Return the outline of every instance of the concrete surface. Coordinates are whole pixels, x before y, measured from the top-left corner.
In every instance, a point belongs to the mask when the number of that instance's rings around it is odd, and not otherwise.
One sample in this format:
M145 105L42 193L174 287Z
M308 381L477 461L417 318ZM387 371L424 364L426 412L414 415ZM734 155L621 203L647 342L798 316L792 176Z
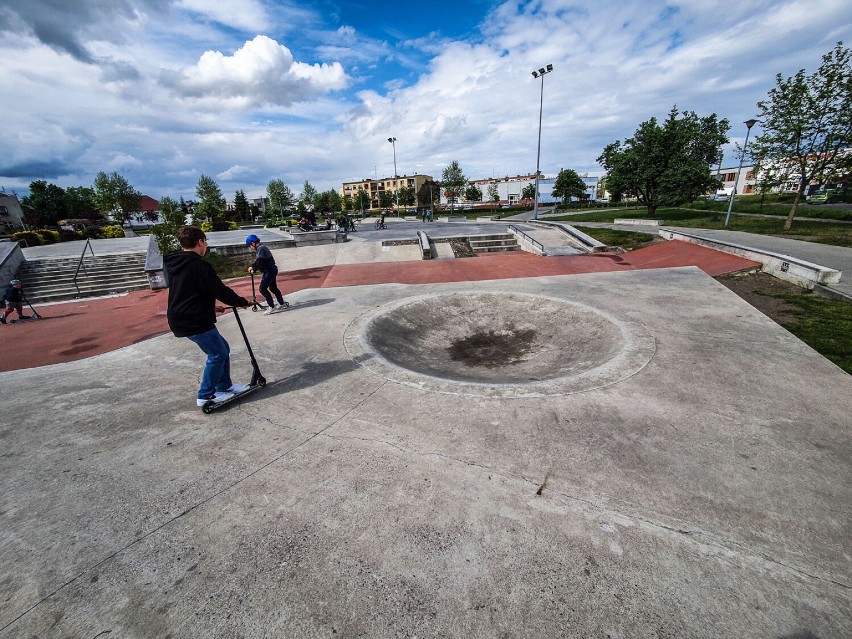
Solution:
M193 343L166 335L77 362L0 374L3 396L0 516L0 637L707 637L838 638L852 636L850 545L852 378L695 267L470 282L307 289L288 295L292 309L276 315L241 314L268 386L233 408L206 417L193 402L203 359ZM379 376L349 354L343 336L354 321L413 297L449 293L539 295L641 327L653 341L650 358L642 368L609 386L545 397L503 398L424 390ZM232 345L235 381L248 379L250 367L234 318L227 315L218 325Z

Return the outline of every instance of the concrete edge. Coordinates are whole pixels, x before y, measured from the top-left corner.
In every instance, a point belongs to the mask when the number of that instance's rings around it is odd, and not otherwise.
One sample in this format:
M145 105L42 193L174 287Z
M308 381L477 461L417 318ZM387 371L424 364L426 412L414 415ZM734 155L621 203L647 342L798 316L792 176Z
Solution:
M816 284L813 289L813 292L825 298L837 301L844 301L852 304L852 295L830 288L822 284Z
M841 271L809 262L786 255L740 245L732 243L668 229L661 229L658 234L668 240L677 239L742 257L762 264L761 270L782 280L790 282L812 291L817 284L839 283L842 273Z
M425 231L419 230L416 232L419 243L421 250L422 255L422 259L432 259L433 255L432 254L430 242L429 238Z
M535 225L541 225L558 229L567 234L578 243L578 247L589 252L603 252L609 250L608 246L581 231L572 225L561 222L556 222L541 220L528 220L524 222Z

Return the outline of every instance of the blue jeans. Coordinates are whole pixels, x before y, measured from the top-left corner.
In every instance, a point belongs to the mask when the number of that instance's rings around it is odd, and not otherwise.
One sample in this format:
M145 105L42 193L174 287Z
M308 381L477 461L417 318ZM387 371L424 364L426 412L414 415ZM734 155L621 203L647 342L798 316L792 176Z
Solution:
M198 399L208 399L213 397L214 393L227 391L232 385L230 374L229 345L215 327L206 332L187 337L192 341L207 355L207 360L198 394Z

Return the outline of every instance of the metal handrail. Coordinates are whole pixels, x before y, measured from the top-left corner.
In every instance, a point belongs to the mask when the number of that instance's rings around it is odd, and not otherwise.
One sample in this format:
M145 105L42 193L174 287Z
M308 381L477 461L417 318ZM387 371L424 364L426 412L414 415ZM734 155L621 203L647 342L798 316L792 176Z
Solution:
M77 284L77 279L79 272L80 268L82 267L88 278L88 274L84 264L84 259L87 247L89 249L94 259L95 255L93 249L90 242L90 238L87 238L86 244L85 244L82 252L74 275L73 282L77 292L77 295L80 296L80 290Z
M530 236L513 225L509 225L508 230L517 234L521 236L526 241L530 243L541 252L542 256L545 254L545 250L543 244L542 244Z

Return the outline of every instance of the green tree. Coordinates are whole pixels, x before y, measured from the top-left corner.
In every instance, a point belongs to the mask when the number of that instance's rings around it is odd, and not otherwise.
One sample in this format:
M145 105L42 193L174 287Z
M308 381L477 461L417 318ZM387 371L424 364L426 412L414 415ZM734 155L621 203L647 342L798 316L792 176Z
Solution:
M301 202L306 206L311 205L309 206L314 206L314 200L317 194L317 190L310 182L306 180L303 185L303 189L300 198Z
M410 187L406 186L399 187L399 201L401 206L410 206L414 205L416 195L414 189Z
M422 184L417 194L417 205L423 208L432 207L436 204L440 204L440 184L430 179Z
M280 179L273 179L268 183L266 192L270 203L270 208L280 216L293 207L296 199L291 189Z
M67 214L67 218L80 219L103 220L103 216L97 209L95 201L95 194L93 188L80 186L81 187L69 187L65 189L65 194Z
M343 211L352 211L354 203L352 196L347 194L343 197L342 201Z
M846 177L838 174L838 155L852 144L852 52L839 41L833 50L823 56L821 65L815 73L806 77L804 69L798 71L795 76L785 79L779 73L776 77L776 86L769 91L768 98L757 103L762 134L756 137L751 154L760 158L765 170L770 165L782 166L789 165L798 177L799 186L793 203L784 225L784 229L790 229L800 203L808 186L813 183L823 184L828 180Z
M214 222L222 219L223 214L225 207L225 200L219 186L213 178L203 174L200 177L196 186L196 194L199 200L195 208L195 217L199 219Z
M469 202L478 202L482 201L482 192L480 188L476 185L471 184L465 188L464 193L464 199Z
M355 210L363 211L370 208L370 197L368 193L362 189L359 189L357 193L353 199L353 206Z
M527 185L522 189L521 194L521 199L526 200L535 200L535 184L534 182Z
M654 217L658 206L675 206L692 200L708 191L717 182L707 169L719 157L721 145L727 142L726 134L730 127L726 119L718 120L715 113L701 118L693 112L680 113L674 106L662 126L653 117L639 126L633 137L626 140L623 145L617 141L607 146L597 161L607 169L608 188L612 192L636 197L647 209L649 217Z
M584 199L586 194L586 185L577 172L571 169L562 169L557 176L551 196L560 198L563 204L567 204L572 196L577 199Z
M21 204L24 211L27 224L34 227L55 226L59 220L68 217L67 213L68 209L65 190L58 186L43 180L31 181L29 186L30 194L21 199Z
M164 224L167 224L176 230L185 224L185 214L179 203L169 196L164 196L159 203L159 212Z
M498 202L500 199L498 186L496 182L491 182L488 187L487 191L488 195L489 202Z
M116 172L108 175L102 171L96 175L93 185L94 199L97 207L104 216L111 217L122 226L129 221L133 212L138 211L140 206L141 194L133 188L125 178Z
M458 199L468 181L457 161L453 160L443 171L442 174L441 184L446 196L450 203L452 211L454 207L454 204Z
M243 190L237 190L235 194L234 205L234 210L237 220L244 221L251 218L251 212L249 202Z
M395 202L395 194L389 190L385 190L380 193L379 203L381 208L387 209L392 207Z

